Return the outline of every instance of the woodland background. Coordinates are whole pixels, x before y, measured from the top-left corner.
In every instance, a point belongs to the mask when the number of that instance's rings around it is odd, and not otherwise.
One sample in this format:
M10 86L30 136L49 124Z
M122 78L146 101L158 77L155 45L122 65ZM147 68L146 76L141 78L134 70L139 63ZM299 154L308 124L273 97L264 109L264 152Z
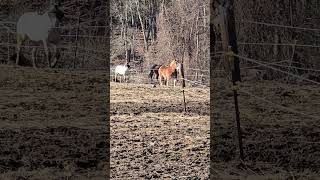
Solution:
M164 1L144 0L142 1L131 0L127 1L111 1L111 27L112 31L111 42L111 56L112 64L122 62L127 59L137 65L142 70L152 63L160 63L165 64L170 62L168 61L176 56L180 61L183 57L185 61L184 65L187 73L193 73L190 68L205 70L209 71L209 25L210 13L209 1L183 0L172 0ZM307 74L311 79L319 71L310 71L302 69L319 69L319 38L320 18L319 1L315 0L306 1L302 0L252 1L238 0L234 1L235 9L236 28L238 41L239 53L243 56L256 59L261 60L267 63L284 62L280 68L284 70L299 74ZM214 59L216 66L211 68L220 67L222 56L218 54L222 49L220 40L221 40L219 28L217 26L215 33L218 40L215 45L217 53ZM266 70L269 79L280 78L284 76L272 70ZM255 68L255 64L242 62L241 67L250 68ZM289 28L291 27L303 27L307 29ZM269 25L259 24L259 22L273 24ZM260 67L256 69L264 69Z
M186 73L193 73L190 68L205 70L207 75L209 68L209 38L210 8L209 0L202 1L190 0L168 0L164 1L146 0L114 0L110 1L111 49L111 65L118 64L126 60L131 61L134 66L142 72L146 67L152 63L166 64L174 57L181 61L183 57ZM316 0L278 0L270 2L266 0L254 1L236 0L235 5L236 26L239 50L240 54L244 56L270 62L288 61L288 65L298 68L296 69L289 68L295 73L302 74L315 74L315 71L309 71L301 69L319 69L318 59L319 54L320 2ZM101 1L76 1L70 0L62 2L66 13L66 18L60 31L63 35L63 41L60 48L64 51L63 60L58 67L94 68L107 66L106 59L109 49L107 44L109 33L105 25L105 17L106 8ZM32 10L44 11L47 5L42 1L32 1L26 0L21 2L8 0L0 3L0 16L1 22L0 35L1 41L0 52L1 62L6 63L15 52L15 25L11 22L16 22L18 17L24 12ZM263 22L278 25L274 26L261 25L253 22ZM274 78L281 76L269 70L269 74ZM216 56L215 61L218 68L221 56ZM221 32L216 28L215 33L219 41ZM218 41L216 45L216 52L221 51L221 47ZM282 25L293 27L302 27L307 29L286 28ZM79 28L78 37L76 41L77 28ZM77 40L77 47L73 46ZM288 66L281 69L288 70ZM247 67L249 64L240 67Z

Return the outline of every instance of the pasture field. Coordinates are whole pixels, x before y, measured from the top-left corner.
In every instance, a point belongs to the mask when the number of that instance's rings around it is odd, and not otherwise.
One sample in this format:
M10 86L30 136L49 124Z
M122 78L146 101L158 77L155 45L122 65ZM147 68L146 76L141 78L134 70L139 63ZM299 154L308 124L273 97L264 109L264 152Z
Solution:
M121 83L111 83L111 102L110 106L111 120L110 124L111 128L111 179L172 179L176 178L181 179L208 179L209 171L209 157L210 131L209 126L210 122L209 89L199 88L186 88L187 113L184 113L183 100L182 92L180 87L159 87L153 88L145 84Z
M107 139L107 131L108 123L106 117L107 109L107 76L105 72L72 71L55 69L38 69L7 66L8 65L0 65L0 179L85 179L105 179L106 175L107 159L107 152L109 145Z
M214 101L212 114L213 118L213 135L212 156L215 161L211 164L213 168L213 176L217 179L264 179L280 180L285 179L308 179L313 180L320 179L320 126L319 122L320 118L320 90L318 85L296 84L288 84L275 81L244 82L240 83L239 100L239 105L245 160L245 165L239 166L238 158L239 154L238 149L237 136L233 98L233 94L230 83L222 79L215 79L213 88L215 93L212 96ZM286 109L279 107L279 105L284 106ZM257 97L265 99L263 101Z
M146 179L150 178L171 179L175 178L182 179L208 179L209 169L209 156L213 156L213 179L320 179L320 145L319 141L320 133L319 117L320 113L320 91L318 86L305 84L295 85L273 81L245 82L241 83L239 103L245 158L245 165L240 167L237 161L238 151L234 118L233 96L229 83L221 79L215 79L213 99L214 111L210 112L209 88L186 87L187 114L183 112L183 102L181 88L161 87L152 88L145 84L121 83L111 83L110 105L111 145L111 179ZM108 123L106 119L107 107L107 76L105 72L73 71L54 69L17 68L0 64L0 179L59 179L63 178L74 179L104 179L107 161L108 140L106 138ZM209 154L210 138L209 128L210 124L209 120L210 114L213 118L212 154ZM267 103L248 95L244 90L275 103ZM285 109L280 109L277 104L296 111L290 112Z
M238 160L238 149L234 115L233 95L230 83L223 79L216 78L214 82L213 106L214 110L210 114L209 89L191 87L186 89L186 93L188 112L183 114L182 97L181 88L164 88L160 87L152 88L148 85L138 84L130 84L111 83L111 177L118 179L125 179L129 178L138 179L146 178L175 179L204 179L208 177L209 157L211 154L213 161L211 162L213 179L280 179L319 179L320 160L320 147L319 140L320 134L319 119L320 105L319 101L320 93L318 86L304 84L296 85L282 83L274 81L246 82L241 83L239 100L241 124L242 129L245 158L245 163L241 166ZM213 135L212 140L212 154L209 153L210 140L209 131L209 118L211 114L212 118ZM250 95L262 97L264 101Z

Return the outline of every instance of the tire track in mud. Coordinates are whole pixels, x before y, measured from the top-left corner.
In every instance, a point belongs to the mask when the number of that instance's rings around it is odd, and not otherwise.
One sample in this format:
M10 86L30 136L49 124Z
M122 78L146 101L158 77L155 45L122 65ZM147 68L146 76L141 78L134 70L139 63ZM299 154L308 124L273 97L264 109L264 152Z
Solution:
M166 106L160 103L152 103L152 105L149 104L151 103L144 102L140 103L134 102L120 102L116 103L111 103L111 114L125 114L129 112L133 112L135 115L147 112L158 113L184 113L184 108L182 104L178 103L174 103L166 104ZM208 105L208 104L203 103L200 104L196 102L191 102L187 103L187 112L189 112L195 114L204 116L208 116L210 115L210 111Z

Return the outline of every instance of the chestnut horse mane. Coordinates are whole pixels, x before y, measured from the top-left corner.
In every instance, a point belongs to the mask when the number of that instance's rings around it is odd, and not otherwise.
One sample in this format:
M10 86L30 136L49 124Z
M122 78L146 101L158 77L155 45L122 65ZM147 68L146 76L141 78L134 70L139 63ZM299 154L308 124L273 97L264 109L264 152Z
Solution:
M169 66L173 66L175 64L176 66L177 62L175 59L171 61Z

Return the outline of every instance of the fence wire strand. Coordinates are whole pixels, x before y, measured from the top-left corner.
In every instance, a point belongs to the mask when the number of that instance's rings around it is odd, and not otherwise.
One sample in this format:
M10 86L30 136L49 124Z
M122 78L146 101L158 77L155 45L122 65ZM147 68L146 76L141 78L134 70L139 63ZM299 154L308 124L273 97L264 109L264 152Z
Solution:
M320 120L320 117L318 116L310 115L293 109L280 105L266 99L255 95L249 92L242 89L239 90L239 91L244 93L254 98L259 100L270 104L274 106L272 107L279 107L277 108L282 109L284 110L292 113L301 115L307 117L318 120Z
M243 20L241 21L237 21L241 23L246 23L255 24L268 26L275 27L286 28L290 29L294 29L308 31L315 31L320 32L320 29L314 28L299 27L293 26L283 25L271 23L263 22L255 21L247 20Z
M261 61L254 59L246 57L240 55L234 54L234 56L244 60L258 64L265 67L276 71L281 72L285 74L289 75L293 77L295 77L299 79L307 81L314 84L320 85L320 83L316 81L311 80L295 74L285 71L278 69L267 64L261 62Z

